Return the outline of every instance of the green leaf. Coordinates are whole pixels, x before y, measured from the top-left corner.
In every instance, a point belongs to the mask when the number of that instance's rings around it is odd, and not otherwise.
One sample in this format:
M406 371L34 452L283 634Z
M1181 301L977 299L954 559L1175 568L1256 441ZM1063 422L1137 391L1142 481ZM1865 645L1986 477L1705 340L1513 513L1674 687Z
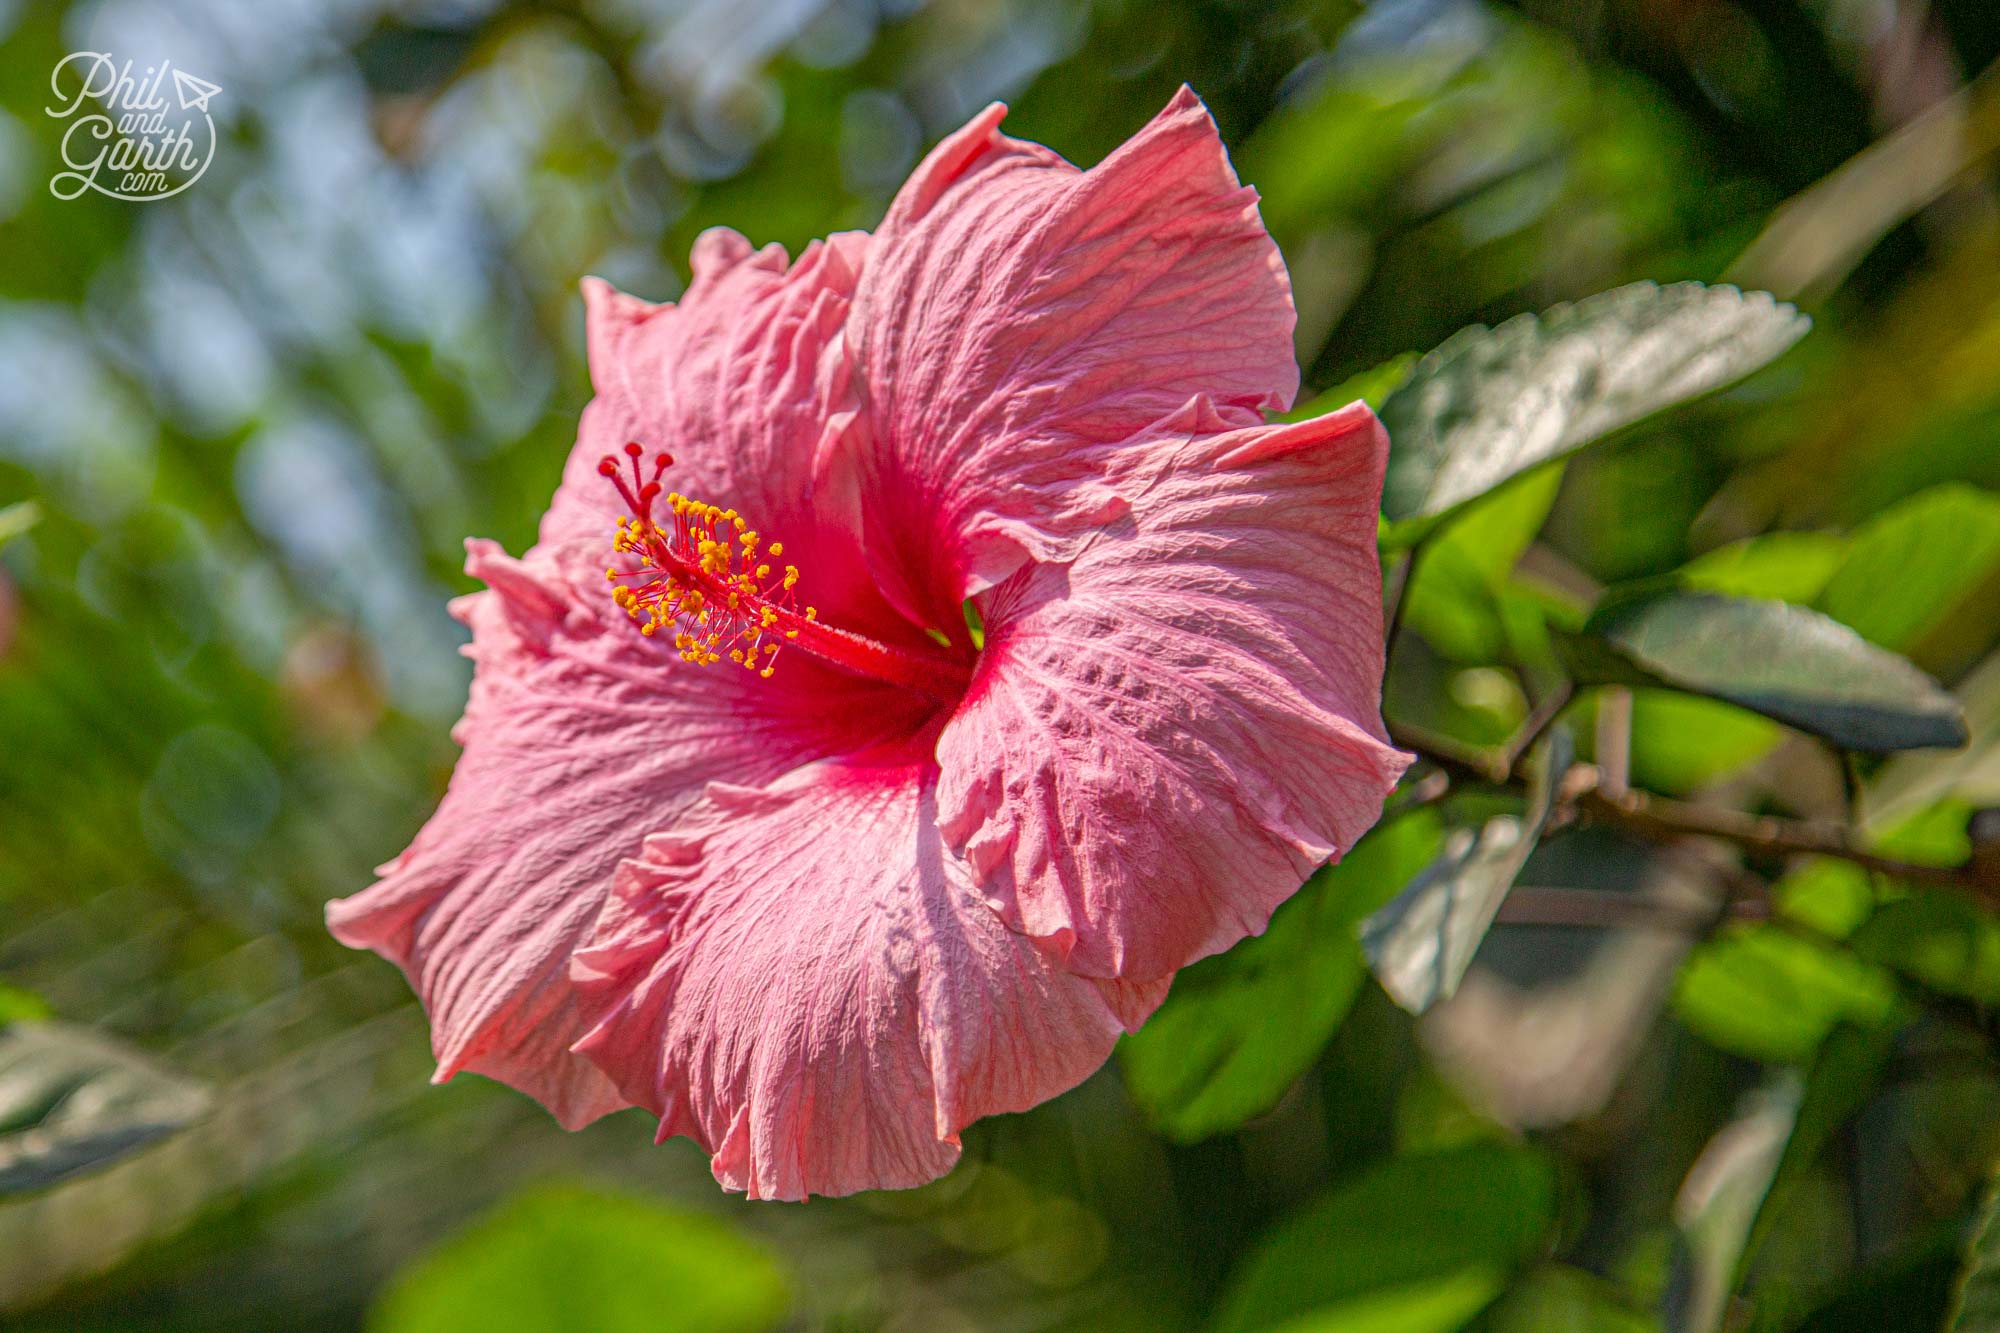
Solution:
M1370 408L1379 412L1387 398L1407 380L1418 359L1415 353L1405 353L1357 374L1283 413L1274 416L1271 420L1283 422L1303 421L1333 412L1357 400L1365 402Z
M1760 1202L1736 1266L1736 1281L1740 1283L1748 1266L1800 1181L1813 1167L1835 1134L1864 1106L1881 1082L1896 1044L1897 1028L1892 1024L1864 1026L1841 1025L1820 1046L1805 1080L1794 1121L1769 1186Z
M671 1209L647 1200L574 1186L541 1186L510 1199L469 1229L439 1246L400 1273L371 1314L370 1333L454 1333L467 1329L502 1329L530 1333L743 1333L776 1327L790 1303L789 1283L771 1255L719 1220Z
M208 1110L212 1100L201 1086L169 1074L138 1053L85 1028L55 1022L15 1021L0 1029L0 1197L44 1189L74 1175L98 1169L193 1123Z
M51 1009L43 997L24 989L0 981L0 1028L4 1028L13 1023L45 1019L51 1016Z
M1218 1333L1242 1333L1275 1328L1353 1333L1441 1333L1459 1328L1503 1288L1509 1275L1545 1247L1556 1217L1556 1183L1553 1168L1539 1153L1512 1145L1482 1143L1441 1153L1393 1158L1311 1203L1262 1237L1234 1271L1213 1326Z
M1894 978L1878 967L1777 927L1762 925L1732 929L1697 949L1680 971L1673 997L1675 1013L1694 1033L1721 1049L1762 1061L1801 1063L1811 1059L1829 1034L1842 1022L1873 1026L1889 1021L1898 1003Z
M41 520L42 512L39 503L32 500L19 502L0 508L0 547L29 531Z
M1737 1284L1737 1272L1753 1224L1773 1181L1798 1118L1803 1089L1796 1074L1788 1071L1747 1095L1739 1114L1709 1140L1684 1179L1673 1208L1681 1239L1663 1301L1666 1326L1671 1333L1715 1333Z
M1712 550L1682 566L1673 577L1682 587L1734 596L1771 598L1801 604L1812 604L1847 557L1850 541L1838 534L1819 532L1775 532L1745 539Z
M1932 1236L1913 1244L1906 1244L1886 1258L1841 1281L1808 1316L1791 1328L1790 1333L1874 1333L1903 1328L1922 1330L1943 1329L1949 1316L1954 1285L1959 1275L1959 1254L1955 1236ZM1973 1325L1984 1333L2000 1328L2000 1322Z
M1430 521L1517 475L1669 407L1726 385L1765 365L1805 334L1809 320L1766 294L1685 282L1664 288L1643 282L1509 321L1495 328L1474 327L1460 332L1426 356L1381 410L1392 441L1382 509L1413 540Z
M1883 906L1852 935L1851 946L1857 955L1890 968L1936 990L1988 1004L2000 1003L2000 921L1961 895L1918 888L1909 897Z
M1531 759L1531 792L1523 815L1495 815L1478 830L1459 828L1447 837L1442 855L1396 896L1362 924L1362 946L1383 989L1403 1007L1418 1014L1454 993L1512 884L1536 844L1552 808L1555 785L1570 763L1574 751L1567 728L1556 726L1538 743Z
M1996 1333L2000 1328L2000 1177L1988 1183L1976 1230L1969 1241L1946 1333Z
M1950 752L1931 751L1897 755L1884 764L1869 787L1864 805L1866 832L1878 836L1928 812L1945 799L1957 800L1973 806L2000 804L2000 653L1995 653L1957 683L1956 694L1963 704L1971 737L1965 750Z
M1166 1136L1186 1143L1231 1129L1270 1109L1315 1059L1347 1013L1365 973L1353 925L1388 892L1405 883L1435 856L1442 832L1435 811L1417 810L1384 823L1362 839L1338 865L1322 869L1291 899L1277 909L1266 932L1180 972L1165 1003L1141 1030L1122 1039L1118 1052L1132 1097Z
M1639 591L1607 601L1585 622L1582 635L1564 637L1565 656L1581 682L1663 686L1725 700L1821 737L1842 748L1874 752L1963 744L1968 734L1957 701L1908 661L1873 645L1842 624L1815 611L1781 602L1668 589Z
M1668 794L1689 793L1742 768L1767 754L1786 734L1767 718L1718 700L1661 689L1638 688L1631 694L1631 780L1638 786Z
M1816 600L1818 608L1881 646L1906 652L1938 627L2000 568L2000 499L1966 485L1944 485L1927 490L1885 511L1855 533L1850 552Z
M1553 467L1522 476L1461 510L1415 554L1416 564L1405 591L1404 622L1442 653L1465 662L1491 662L1504 658L1511 642L1502 597L1510 573L1547 518L1561 480L1561 468Z
M1658 1321L1622 1302L1615 1286L1582 1269L1549 1263L1527 1274L1488 1315L1483 1325L1493 1333L1657 1333Z

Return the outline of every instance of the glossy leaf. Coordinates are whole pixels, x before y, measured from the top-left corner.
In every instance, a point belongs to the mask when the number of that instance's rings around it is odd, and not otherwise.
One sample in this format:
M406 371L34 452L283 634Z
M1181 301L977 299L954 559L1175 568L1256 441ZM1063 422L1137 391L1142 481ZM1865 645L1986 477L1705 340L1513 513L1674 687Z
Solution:
M1728 701L1821 737L1842 748L1875 752L1963 744L1967 733L1958 702L1908 661L1873 645L1852 630L1823 614L1786 603L1672 589L1636 593L1608 601L1565 644L1571 667L1584 682L1659 685Z
M193 1123L209 1109L210 1097L202 1087L166 1072L138 1053L82 1027L55 1022L15 1021L0 1028L0 1197L40 1190L81 1173L98 1169Z
M1435 813L1422 809L1391 820L1367 834L1339 864L1322 870L1275 913L1266 932L1180 972L1162 1009L1119 1045L1121 1065L1132 1096L1167 1137L1186 1142L1222 1132L1270 1109L1314 1060L1345 1015L1363 979L1364 966L1353 928L1358 918L1418 872L1436 853L1441 834Z
M1530 855L1552 808L1555 785L1571 760L1573 749L1567 729L1555 727L1534 750L1530 799L1522 816L1495 815L1479 829L1459 828L1448 835L1442 855L1362 925L1362 946L1382 987L1403 1007L1419 1014L1454 993L1518 873Z
M1543 1248L1555 1223L1556 1176L1548 1161L1533 1150L1487 1142L1445 1152L1392 1159L1321 1197L1278 1225L1255 1245L1232 1276L1213 1327L1220 1333L1295 1327L1358 1333L1440 1333L1459 1328L1502 1290L1510 1274Z
M1764 365L1796 342L1810 325L1793 307L1764 294L1690 283L1661 287L1643 282L1509 321L1493 329L1475 327L1459 333L1429 354L1381 410L1393 443L1383 502L1385 517L1411 531L1517 475L1662 410L1733 382Z
M719 1220L670 1209L643 1199L560 1185L517 1195L464 1233L448 1240L399 1275L378 1305L369 1324L374 1333L452 1333L464 1329L505 1329L528 1333L751 1333L778 1325L790 1304L789 1283L771 1256Z

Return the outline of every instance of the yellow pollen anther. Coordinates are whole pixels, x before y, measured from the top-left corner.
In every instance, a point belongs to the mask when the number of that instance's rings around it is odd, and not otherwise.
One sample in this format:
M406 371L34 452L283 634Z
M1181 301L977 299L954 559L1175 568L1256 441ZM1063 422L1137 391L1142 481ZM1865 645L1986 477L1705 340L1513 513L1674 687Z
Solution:
M612 599L645 636L668 640L684 662L711 666L725 657L768 679L780 648L779 639L797 639L797 610L792 599L800 571L789 564L774 579L772 565L757 558L765 537L737 513L673 491L662 497L657 477L672 460L664 454L654 457L652 481L641 472L642 447L633 444L625 449L630 465L609 456L600 462L599 473L612 480L630 512L616 520L611 546L631 567L607 566ZM783 552L783 543L773 541L767 551L774 556ZM816 619L816 611L805 608L805 619ZM654 522L656 509L665 522Z

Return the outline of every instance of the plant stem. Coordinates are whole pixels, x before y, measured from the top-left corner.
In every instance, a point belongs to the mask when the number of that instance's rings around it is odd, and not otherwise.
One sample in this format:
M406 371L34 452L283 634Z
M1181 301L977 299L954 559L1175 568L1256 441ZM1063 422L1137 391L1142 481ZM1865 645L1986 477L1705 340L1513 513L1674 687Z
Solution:
M1855 846L1848 831L1837 826L1746 814L1737 811L1691 804L1632 789L1615 795L1602 787L1592 766L1579 764L1564 780L1563 798L1587 818L1658 841L1690 836L1716 838L1751 851L1774 856L1808 854L1838 858L1900 880L1966 892L1992 907L2000 908L2000 876L1977 862L1945 867L1911 863L1878 855Z

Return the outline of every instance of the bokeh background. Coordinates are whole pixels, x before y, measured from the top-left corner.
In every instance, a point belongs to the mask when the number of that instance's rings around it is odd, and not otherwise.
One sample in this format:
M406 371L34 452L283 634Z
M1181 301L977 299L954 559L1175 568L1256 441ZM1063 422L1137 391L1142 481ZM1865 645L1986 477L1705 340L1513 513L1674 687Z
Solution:
M1730 1206L1727 1164L1839 1026L1888 1012L1895 986L1839 952L1765 957L1692 917L1561 924L1504 918L1459 999L1418 1023L1358 978L1351 1010L1272 1111L1215 1135L1148 1115L1116 1065L1050 1106L976 1127L959 1171L925 1191L792 1206L751 1206L717 1192L699 1152L628 1113L569 1136L528 1100L472 1076L433 1089L423 1023L395 969L327 939L320 912L403 846L443 791L469 672L448 614L468 533L528 545L587 396L577 278L593 272L654 300L679 292L691 239L715 223L788 245L873 222L924 149L993 98L1011 102L1008 130L1094 163L1189 82L1208 102L1292 269L1308 393L1483 323L1641 278L1769 288L1815 315L1812 337L1746 386L1572 462L1522 569L1559 591L1651 575L1757 533L1794 530L1802 569L1825 568L1889 512L1921 559L1934 505L1948 529L2000 485L2000 75L2000 9L1987 0L1187 0L582 0L0 2L0 510L13 516L0 559L0 1024L0 1203L0 1326L27 1329L816 1327L934 1329L1255 1327L1234 1292L1287 1265L1352 1295L1341 1330L1693 1328L1707 1225ZM1730 1327L1935 1327L2000 1129L2000 1086L1977 998L1900 1030L1895 1067L1840 1123L1765 1229L1745 1299L1710 1304ZM170 59L218 85L219 154L198 186L167 202L57 201L48 73L69 50ZM1840 798L1839 772L1722 705L1640 698L1634 772L1664 791L1789 782L1792 809ZM1526 709L1520 682L1488 661L1500 626L1446 607L1414 620L1390 708L1476 742L1503 737ZM1987 550L1950 536L1946 560L1978 575L1895 645L1966 696L1992 699L2000 601ZM1962 845L1973 807L2000 799L1990 724L1968 752L1896 780L1942 800L1945 843ZM1537 883L1612 889L1657 874L1638 853L1589 833L1544 848ZM1271 1249L1288 1216L1342 1198L1311 1246ZM1450 1149L1456 1176L1382 1177L1399 1155Z

